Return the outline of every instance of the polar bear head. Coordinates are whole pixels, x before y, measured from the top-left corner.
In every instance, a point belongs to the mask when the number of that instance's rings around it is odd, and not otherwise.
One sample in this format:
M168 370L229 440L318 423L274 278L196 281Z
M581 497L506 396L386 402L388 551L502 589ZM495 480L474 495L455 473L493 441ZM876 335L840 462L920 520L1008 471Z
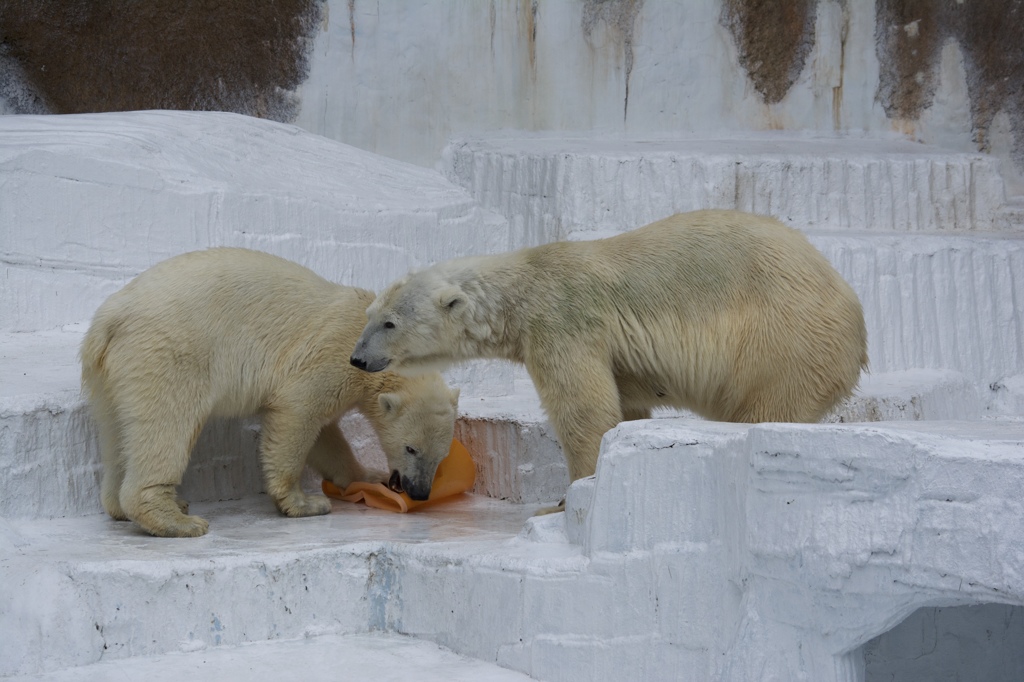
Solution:
M387 369L406 374L443 370L453 362L480 356L476 351L480 341L490 335L488 320L479 314L479 296L471 295L469 283L443 264L411 275L395 283L377 297L367 310L368 321L351 356L351 365L366 371L375 372Z
M377 395L376 408L369 416L374 425L383 450L387 458L390 475L389 487L397 491L404 491L414 500L428 500L438 464L449 454L453 437L459 394L459 389L449 389L439 373L427 373L414 377L393 376L385 382L386 390Z

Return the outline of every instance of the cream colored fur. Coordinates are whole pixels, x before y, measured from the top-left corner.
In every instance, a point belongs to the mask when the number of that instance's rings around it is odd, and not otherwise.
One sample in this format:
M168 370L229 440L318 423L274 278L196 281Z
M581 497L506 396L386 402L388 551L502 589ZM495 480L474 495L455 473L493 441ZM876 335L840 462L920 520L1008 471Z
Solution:
M850 287L803 235L772 218L732 211L702 211L676 215L633 231L600 241L555 243L511 253L449 261L406 277L379 295L367 311L369 320L353 355L353 363L368 370L433 368L472 358L504 358L525 364L560 440L573 480L594 473L602 434L622 420L646 418L657 405L687 408L710 419L739 422L785 421L814 423L852 392L867 361L866 334L861 305Z
M305 494L298 483L305 463L342 488L354 480L387 477L386 473L368 472L357 462L336 421L352 407L361 411L375 428L392 469L398 470L407 486L429 490L437 464L449 452L459 392L449 390L437 372L410 379L389 372L373 376L350 367L349 354L366 320L365 309L373 299L372 292L335 285L296 264L261 252L223 248L180 255L152 267L111 297L98 310L82 344L83 384L99 427L103 465L102 504L113 518L134 520L151 534L162 536L197 536L207 532L207 520L186 514L187 506L176 494L197 438L208 417L261 415L260 449L267 490L282 513L296 517L328 513L329 499Z

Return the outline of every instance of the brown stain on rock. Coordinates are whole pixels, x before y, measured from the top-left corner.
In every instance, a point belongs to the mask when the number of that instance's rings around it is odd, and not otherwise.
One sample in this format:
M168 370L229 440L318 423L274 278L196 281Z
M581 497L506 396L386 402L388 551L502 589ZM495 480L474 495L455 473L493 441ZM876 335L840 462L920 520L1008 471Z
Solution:
M931 103L935 88L935 70L933 66L937 62L945 36L946 28L940 18L942 8L936 8L934 0L878 0L876 8L876 49L880 63L879 85L876 96L889 117L895 119L916 119Z
M767 104L774 104L781 101L800 75L814 42L814 25L816 13L816 2L812 0L723 0L721 22L734 35L739 53L739 60L755 88Z
M991 144L990 128L996 115L1002 110L1008 115L1015 140L1011 156L1017 166L1024 168L1024 0L994 0L957 2L953 0L877 0L876 11L877 54L880 62L880 83L876 96L891 119L917 119L933 101L942 44L951 39L959 44L963 55L971 108L973 135L979 150L988 151Z
M617 45L621 46L623 53L623 63L625 75L625 85L623 115L624 122L628 117L630 80L634 59L633 45L635 21L643 5L643 0L585 0L581 22L584 35L589 42L597 25L602 22Z
M535 78L536 72L536 49L537 21L538 7L537 0L520 0L520 4L518 15L521 25L522 34L526 37L529 69L531 74L531 78Z
M4 0L0 5L0 53L18 64L32 91L38 94L52 114L155 109L224 110L283 121L294 119L298 104L291 93L307 75L307 55L322 12L322 0L271 0L256 2L245 0L125 0L40 2L36 0Z

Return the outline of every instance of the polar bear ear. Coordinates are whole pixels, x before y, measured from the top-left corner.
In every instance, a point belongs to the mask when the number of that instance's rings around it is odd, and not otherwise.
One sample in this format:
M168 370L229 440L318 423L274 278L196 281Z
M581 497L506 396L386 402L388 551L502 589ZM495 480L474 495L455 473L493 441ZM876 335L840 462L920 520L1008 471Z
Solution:
M441 308L450 311L456 311L466 304L466 297L464 292L459 288L455 286L449 286L442 290L438 296L438 301Z
M402 400L398 394L394 393L383 393L378 396L378 403L381 409L387 414L391 414L395 412L400 408Z

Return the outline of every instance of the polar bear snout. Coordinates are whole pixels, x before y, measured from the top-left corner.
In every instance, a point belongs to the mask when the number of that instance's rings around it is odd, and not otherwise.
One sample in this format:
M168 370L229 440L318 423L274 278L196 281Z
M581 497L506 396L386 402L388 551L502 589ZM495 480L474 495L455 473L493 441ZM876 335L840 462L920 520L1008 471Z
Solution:
M376 359L369 361L363 359L353 354L350 359L350 364L359 369L369 372L379 372L385 370L391 362L387 359Z
M403 475L401 478L401 486L413 501L423 501L428 500L432 485L432 480L420 481L413 481L408 477Z
M403 475L396 469L392 473L387 485L389 489L397 493L407 493L412 500L417 501L424 501L428 499L431 491L431 482L428 481L425 486L422 482L414 482L407 476Z
M364 371L371 372L380 372L387 368L391 363L391 359L379 353L370 350L370 342L365 338L366 334L365 329L363 336L358 340L350 358L350 364L355 367Z

